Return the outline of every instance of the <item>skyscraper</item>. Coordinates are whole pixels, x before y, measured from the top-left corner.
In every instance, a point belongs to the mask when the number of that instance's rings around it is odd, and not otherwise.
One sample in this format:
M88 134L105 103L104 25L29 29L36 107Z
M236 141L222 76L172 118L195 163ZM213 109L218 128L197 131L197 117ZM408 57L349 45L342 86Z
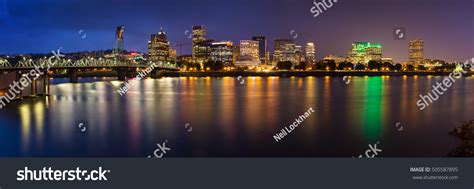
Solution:
M258 41L259 43L259 54L260 60L262 64L266 64L269 62L266 62L267 43L266 38L263 36L256 36L251 38L253 39L251 40Z
M376 61L381 62L382 58L382 48L378 46L373 46L366 48L366 53L364 59L365 57L365 62L367 62L367 63L372 60Z
M295 46L296 46L293 40L289 39L276 39L274 43L275 47L273 60L275 64L278 62L289 61L293 63L293 64L296 62L295 57Z
M241 67L242 66L259 66L261 63L259 55L259 43L258 41L248 40L241 40L239 46L238 51L239 49L239 55L236 57L235 66Z
M307 63L312 64L314 64L316 61L315 50L316 52L315 48L314 43L307 43L306 47L305 51L306 49L306 59Z
M203 63L209 60L210 60L211 56L212 48L211 50L212 45L215 41L212 39L206 39L205 41L201 42L198 43L194 48L193 52L193 56L196 61L200 63Z
M164 32L162 28L161 28L159 33L151 35L151 39L148 43L148 59L151 61L166 61L169 59L170 55L170 51L169 42L168 42L166 33Z
M295 48L295 63L296 65L303 61L305 61L303 54L303 50L302 46L296 45Z
M350 53L349 56L353 64L360 63L367 63L372 60L379 61L381 61L382 57L382 46L379 44L374 44L367 42L355 42L352 44L352 48L349 53Z
M419 39L415 40L413 40L409 42L409 61L411 64L418 65L423 63L424 59L424 41Z
M240 45L234 45L233 50L232 58L232 62L235 66L236 65L238 58L239 60L240 52Z
M252 58L252 60L254 60L260 62L259 49L259 41L247 40L241 40L240 43L240 55L243 56L248 56Z
M197 55L200 48L200 46L201 46L205 45L206 41L206 36L205 38L206 32L206 31L203 25L199 26L193 26L192 29L192 45L193 45L192 49L192 53L193 57L199 58Z
M210 44L211 53L210 58L213 61L219 61L224 63L224 65L231 65L233 61L233 43L230 41L222 41L220 42L214 42Z
M270 54L270 53L268 50L265 55L265 61L267 65L271 65Z

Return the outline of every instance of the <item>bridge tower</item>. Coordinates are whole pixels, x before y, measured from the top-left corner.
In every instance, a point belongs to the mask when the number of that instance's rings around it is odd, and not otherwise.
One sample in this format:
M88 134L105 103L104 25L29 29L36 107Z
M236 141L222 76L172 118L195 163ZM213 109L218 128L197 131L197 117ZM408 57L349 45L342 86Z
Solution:
M124 31L124 26L118 26L116 30L116 41L114 45L113 52L112 52L115 56L123 54L124 50L124 43L123 39Z

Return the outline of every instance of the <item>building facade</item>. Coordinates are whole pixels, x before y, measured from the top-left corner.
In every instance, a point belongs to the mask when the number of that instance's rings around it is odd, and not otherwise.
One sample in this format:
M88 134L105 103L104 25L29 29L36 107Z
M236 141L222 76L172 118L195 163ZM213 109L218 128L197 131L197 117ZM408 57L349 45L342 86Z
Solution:
M240 44L238 45L234 45L233 50L233 64L236 65L237 61L238 57L239 59L240 53Z
M177 56L177 50L170 48L169 53L169 55L170 59L175 60L176 60Z
M295 56L295 46L296 46L294 41L290 39L276 39L274 43L274 56L273 58L274 64L279 63L277 62L289 61L295 64L296 61Z
M255 36L257 37L252 37L253 42L254 41L258 41L259 43L259 57L262 64L268 64L268 62L266 60L267 45L267 41L265 37L263 36Z
M260 62L259 49L259 41L249 40L241 40L240 43L240 56L247 56L252 58L250 59Z
M305 61L304 53L303 50L302 46L300 46L296 45L295 48L295 63L296 65L300 63L301 62Z
M196 47L193 55L197 61L198 60L201 63L205 62L209 60L210 60L212 52L212 43L216 42L212 39L206 39L206 41L202 42L199 43Z
M349 56L351 60L352 63L367 63L372 60L379 61L381 61L382 57L382 46L379 44L375 44L368 42L355 42L352 44L352 48L349 52Z
M423 64L424 60L424 41L422 40L413 40L409 42L409 61L411 64L418 65Z
M203 62L205 58L205 57L208 53L209 50L207 46L206 33L204 26L200 25L202 26L193 26L192 29L192 54L195 59L201 59Z
M316 51L314 43L307 43L305 50L306 50L306 54L305 55L307 63L312 64L314 64L316 62L316 58L315 51Z
M222 41L220 42L212 42L210 45L211 52L210 56L210 60L215 61L219 61L224 63L224 65L228 66L232 65L233 59L233 43L230 41Z
M165 33L162 28L159 33L151 35L151 39L148 43L148 60L151 61L168 61L170 58L170 46L167 37L166 33Z
M267 65L271 65L270 53L268 50L265 54L265 61Z
M394 64L393 58L387 57L381 59L382 63L386 63L387 62L393 64Z
M379 62L383 61L382 60L382 50L380 45L380 47L376 46L377 47L372 47L366 48L365 61L367 63L372 60Z
M323 59L323 61L333 61L337 64L347 61L347 58L342 56L338 56L332 55L331 54L326 56Z

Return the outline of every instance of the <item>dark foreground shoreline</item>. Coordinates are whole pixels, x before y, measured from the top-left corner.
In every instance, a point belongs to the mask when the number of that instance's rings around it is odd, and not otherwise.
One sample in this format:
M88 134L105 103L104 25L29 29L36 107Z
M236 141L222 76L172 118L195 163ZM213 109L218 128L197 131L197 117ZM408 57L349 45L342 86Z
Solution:
M238 76L247 77L251 76L266 77L312 77L322 77L329 76L333 77L356 76L392 76L396 77L411 76L448 76L451 72L381 72L359 71L350 71L346 72L334 71L279 71L265 72L243 71L228 71L222 72L218 71L200 72L186 72L164 71L158 71L155 75L151 75L152 78L167 77L240 77ZM117 77L118 73L114 71L102 71L100 72L86 72L77 74L80 77ZM57 78L67 77L67 75L63 74L57 74L52 77ZM470 72L463 75L468 77L473 75Z

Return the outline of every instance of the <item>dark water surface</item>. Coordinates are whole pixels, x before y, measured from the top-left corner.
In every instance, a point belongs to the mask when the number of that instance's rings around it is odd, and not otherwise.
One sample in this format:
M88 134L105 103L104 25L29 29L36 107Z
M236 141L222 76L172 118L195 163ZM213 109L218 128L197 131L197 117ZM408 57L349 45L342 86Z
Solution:
M378 148L383 150L378 157L443 157L459 144L459 140L447 134L462 121L474 119L474 78L460 78L440 99L421 112L416 105L420 94L428 95L433 85L444 77L416 77L354 77L347 86L340 77L309 77L303 78L253 77L243 78L245 83L241 84L237 78L176 78L148 79L136 83L123 98L116 91L122 84L118 81L102 81L82 80L77 84L66 83L64 79L54 79L51 88L51 96L24 100L12 103L0 111L0 156L5 157L52 157L112 157L146 157L158 149L156 144L166 142L166 147L170 148L164 157L351 157L363 154L370 144L378 143ZM302 124L277 143L273 136L283 128L290 125L310 108L316 110ZM81 132L80 123L87 131Z

